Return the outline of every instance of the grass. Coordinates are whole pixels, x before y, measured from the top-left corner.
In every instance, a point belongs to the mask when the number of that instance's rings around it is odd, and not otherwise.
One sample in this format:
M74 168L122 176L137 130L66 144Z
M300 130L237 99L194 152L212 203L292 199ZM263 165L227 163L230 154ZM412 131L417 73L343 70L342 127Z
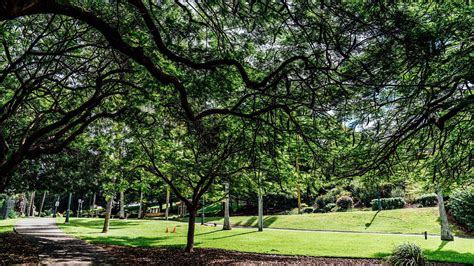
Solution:
M440 241L439 237L429 237L427 241L422 236L376 235L342 233L308 232L267 230L259 232L253 229L243 229L235 228L229 231L224 231L217 228L198 225L196 229L196 247L203 248L216 248L241 251L273 254L341 257L384 258L390 254L394 246L407 241L414 242L422 247L429 260L468 263L474 263L474 239L465 239L457 238L452 242ZM149 220L112 220L109 234L100 234L103 220L97 219L73 218L69 225L60 224L60 228L68 233L93 243L99 243L132 246L177 247L182 248L186 242L186 233L187 225L181 222ZM178 228L176 234L165 233L167 227L174 227Z
M13 228L17 220L18 219L7 219L3 220L0 220L0 233L2 233L13 232Z
M430 234L440 234L439 216L437 208L405 208L407 209L385 210L380 212L374 211L366 211L336 212L320 214L286 215L273 215L264 217L264 227L269 228L308 229L313 230L332 230L343 231L366 232L408 233L421 233L426 231ZM230 224L242 226L257 226L257 216L232 216ZM223 217L206 217L205 222L223 223Z

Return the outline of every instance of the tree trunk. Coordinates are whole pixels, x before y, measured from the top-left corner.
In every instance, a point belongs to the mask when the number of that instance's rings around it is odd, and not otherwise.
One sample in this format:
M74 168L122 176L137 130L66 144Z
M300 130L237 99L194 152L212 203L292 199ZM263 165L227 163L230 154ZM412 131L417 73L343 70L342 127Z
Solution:
M143 218L142 211L143 213L142 207L143 209L142 205L143 197L143 192L141 188L140 190L140 195L139 204L138 219L142 219ZM161 205L160 208L161 210Z
M187 244L185 250L185 252L191 252L193 251L194 241L195 228L196 216L196 210L195 206L191 206L193 207L189 207L188 211L189 211L188 231L187 234Z
M165 219L168 220L169 210L170 193L169 187L167 187L166 194L166 202L165 215Z
M90 216L93 217L94 217L94 212L96 201L96 193L93 193L92 199L92 203L90 207Z
M259 192L258 197L258 231L263 231L263 197L261 192Z
M106 210L104 222L102 233L107 233L109 228L109 223L111 215L112 206L112 202L113 198L111 195L110 197L108 197L106 205Z
M229 190L229 183L226 182L225 185L225 194L226 194L225 198L224 217L224 221L223 230L231 230L230 219L229 207L230 203Z
M29 214L28 216L34 217L34 206L35 196L35 192L34 190L31 194L30 199L30 205L28 210Z
M448 220L443 197L442 189L438 189L436 193L437 198L440 217L441 223L441 240L448 241L452 241L454 240L453 236L450 231L449 226Z
M125 219L124 201L124 192L122 191L120 191L120 207L119 218L121 219Z
M40 217L42 212L44 205L45 199L47 192L48 191L44 191L40 207L39 212Z

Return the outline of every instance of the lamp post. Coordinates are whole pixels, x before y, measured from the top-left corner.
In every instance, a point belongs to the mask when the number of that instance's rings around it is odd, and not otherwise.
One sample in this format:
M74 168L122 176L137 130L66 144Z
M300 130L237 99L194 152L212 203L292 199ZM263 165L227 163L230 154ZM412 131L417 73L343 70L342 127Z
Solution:
M58 196L56 203L55 201L55 206L53 214L53 218L56 218L57 214L57 209L60 203L60 196Z
M224 216L224 221L223 230L231 230L230 219L230 209L229 211L230 206L229 187L229 183L227 182L224 183L225 191L225 197Z
M78 217L82 216L82 207L84 200L82 199L78 199L78 204L77 217L80 218Z
M67 208L66 217L65 224L69 224L70 212L71 203L72 197L72 192L69 192L69 195Z
M204 225L205 218L204 205L205 205L204 194L202 197L202 210L201 221L201 225Z

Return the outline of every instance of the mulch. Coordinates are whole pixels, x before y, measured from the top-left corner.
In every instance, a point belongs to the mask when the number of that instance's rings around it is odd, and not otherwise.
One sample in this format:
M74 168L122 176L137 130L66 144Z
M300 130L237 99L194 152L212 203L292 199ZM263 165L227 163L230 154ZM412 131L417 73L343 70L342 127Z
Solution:
M382 265L382 261L375 259L328 258L300 256L287 256L263 254L249 253L216 249L205 249L197 248L191 253L185 253L182 249L174 248L130 247L107 245L100 245L105 249L116 257L120 259L123 263L139 265L146 264L175 265Z
M0 265L23 264L37 264L39 261L39 247L27 237L11 232L13 233L4 233L0 234Z

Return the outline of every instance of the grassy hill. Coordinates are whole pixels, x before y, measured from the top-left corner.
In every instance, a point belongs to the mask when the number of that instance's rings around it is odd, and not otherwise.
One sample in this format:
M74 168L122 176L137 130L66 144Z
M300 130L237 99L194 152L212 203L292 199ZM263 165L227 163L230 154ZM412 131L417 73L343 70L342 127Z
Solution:
M401 233L421 233L426 231L430 234L440 234L439 216L437 208L407 208L403 209L378 211L363 211L337 212L318 214L286 215L278 215L264 216L264 227L270 228L308 229L313 230L333 230L363 232L378 232ZM235 216L231 218L231 224L242 226L257 226L257 216ZM223 223L223 217L207 217L204 221L212 223Z
M457 238L452 242L441 241L438 237L430 237L426 240L421 236L388 235L340 233L266 230L259 232L254 229L245 229L237 228L225 231L215 227L197 226L195 239L196 247L201 248L216 248L241 251L274 254L343 257L368 258L384 258L390 254L394 246L408 241L418 244L424 251L428 259L438 261L474 263L474 239L465 239ZM183 248L186 242L187 224L176 221L142 220L112 220L108 234L101 234L103 219L82 219L72 218L69 225L59 224L65 232L93 243L98 243L133 246L139 246ZM165 233L166 228L177 227L176 234Z

